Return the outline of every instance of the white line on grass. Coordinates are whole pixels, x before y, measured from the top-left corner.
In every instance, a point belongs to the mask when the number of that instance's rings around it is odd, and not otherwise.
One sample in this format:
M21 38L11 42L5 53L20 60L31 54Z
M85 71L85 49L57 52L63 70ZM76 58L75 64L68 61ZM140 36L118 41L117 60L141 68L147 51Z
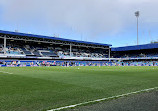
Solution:
M153 90L158 89L158 87L154 87L154 88L145 89L137 91L124 94L110 97L99 99L91 101L81 103L67 106L54 109L48 110L46 111L57 111L70 108L75 108L75 107L88 104L93 103L99 102L111 99L118 98L130 95L135 94L137 94L143 92L147 92Z
M13 74L13 73L2 71L0 71L0 72L8 74Z

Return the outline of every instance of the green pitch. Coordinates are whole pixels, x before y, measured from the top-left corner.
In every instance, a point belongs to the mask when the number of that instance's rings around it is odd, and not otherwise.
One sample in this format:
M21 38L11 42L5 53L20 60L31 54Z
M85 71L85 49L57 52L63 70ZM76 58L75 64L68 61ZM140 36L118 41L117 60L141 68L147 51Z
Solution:
M17 67L13 68L0 68L0 111L28 111L45 110L52 109L60 107L79 103L102 98L109 97L117 95L131 92L139 90L146 89L158 86L158 67L26 67L22 68Z

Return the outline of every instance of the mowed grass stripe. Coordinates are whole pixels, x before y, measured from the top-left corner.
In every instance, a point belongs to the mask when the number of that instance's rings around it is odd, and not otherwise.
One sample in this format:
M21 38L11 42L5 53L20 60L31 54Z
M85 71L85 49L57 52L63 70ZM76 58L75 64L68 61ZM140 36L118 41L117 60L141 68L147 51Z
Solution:
M42 110L46 108L46 109L50 107L52 105L57 107L59 105L66 105L64 104L68 101L74 101L71 99L74 99L79 96L81 97L77 99L83 99L88 98L81 95L84 93L84 95L90 95L86 92L96 93L97 92L99 93L100 91L93 90L93 89L85 87L79 87L74 85L64 84L52 81L48 81L40 79L31 78L27 77L23 78L22 76L12 76L12 78L9 77L9 75L7 79L5 76L6 81L4 86L1 86L1 89L3 89L0 93L0 98L1 102L0 107L1 110L20 110L18 111L25 110L36 110L34 109ZM71 96L73 95L69 92L75 93L75 95ZM5 78L0 78L3 79ZM42 106L44 105L45 107Z
M14 74L10 72L0 71L0 74Z
M158 86L158 68L156 67L98 67L27 67L21 68L15 67L17 68L3 68L4 71L12 72L15 74L6 76L0 75L0 98L1 102L0 109L5 110L14 110L18 111L25 110L45 110L79 103L94 100L99 98L110 97L114 95L118 95L122 94L152 87ZM109 69L114 71L108 71Z

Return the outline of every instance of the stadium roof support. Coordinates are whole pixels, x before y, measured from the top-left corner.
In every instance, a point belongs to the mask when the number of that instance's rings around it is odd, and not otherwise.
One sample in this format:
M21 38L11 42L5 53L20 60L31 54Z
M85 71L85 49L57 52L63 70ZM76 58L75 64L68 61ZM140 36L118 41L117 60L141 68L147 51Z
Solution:
M6 36L4 36L4 45L3 52L4 50L4 55L6 55Z
M111 51L109 47L109 62L111 57Z
M72 57L72 45L70 43L70 57Z

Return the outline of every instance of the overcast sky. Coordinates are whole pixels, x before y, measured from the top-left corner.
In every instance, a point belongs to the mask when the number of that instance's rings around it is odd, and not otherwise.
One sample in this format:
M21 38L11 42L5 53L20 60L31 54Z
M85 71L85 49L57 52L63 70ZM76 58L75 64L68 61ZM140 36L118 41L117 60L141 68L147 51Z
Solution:
M53 36L55 35L64 38L89 41L96 42L111 44L115 47L119 46L132 45L136 45L136 18L133 13L138 10L140 11L139 24L139 43L144 44L148 43L152 40L158 40L158 12L157 14L158 8L158 0L0 0L0 18L1 30L6 30L13 31L17 28L20 32L29 33Z

